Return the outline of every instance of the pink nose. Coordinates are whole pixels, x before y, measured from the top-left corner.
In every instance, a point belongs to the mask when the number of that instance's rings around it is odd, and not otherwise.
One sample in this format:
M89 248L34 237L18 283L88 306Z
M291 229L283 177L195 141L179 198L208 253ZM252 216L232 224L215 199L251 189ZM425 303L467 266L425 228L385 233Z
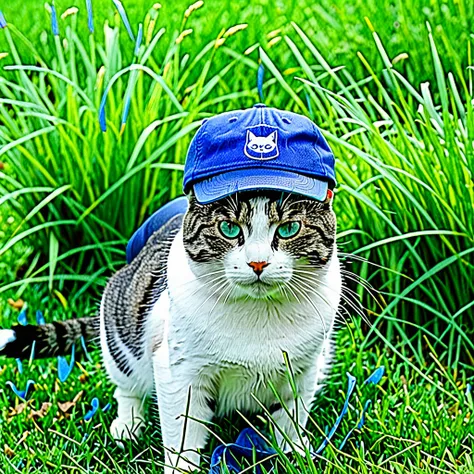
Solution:
M262 270L270 264L264 261L262 262L249 262L248 264L254 271L258 276L264 271Z

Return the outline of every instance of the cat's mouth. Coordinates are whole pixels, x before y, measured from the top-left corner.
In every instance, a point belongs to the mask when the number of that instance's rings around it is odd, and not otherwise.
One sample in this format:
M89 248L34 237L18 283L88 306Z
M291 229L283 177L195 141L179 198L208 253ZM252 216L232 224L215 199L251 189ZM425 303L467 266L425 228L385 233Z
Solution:
M256 298L264 298L273 295L279 291L278 285L262 281L260 278L251 283L236 283L237 287L247 295Z

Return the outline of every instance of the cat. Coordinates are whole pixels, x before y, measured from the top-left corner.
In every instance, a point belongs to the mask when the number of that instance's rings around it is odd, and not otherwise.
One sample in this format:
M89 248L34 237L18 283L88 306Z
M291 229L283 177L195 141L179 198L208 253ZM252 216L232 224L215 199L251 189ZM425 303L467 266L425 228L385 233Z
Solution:
M190 192L186 213L171 216L147 241L135 258L110 279L104 291L98 316L35 326L20 326L0 331L0 353L12 357L27 357L34 339L38 358L68 352L82 334L89 338L99 335L104 365L111 380L117 387L114 395L118 403L117 415L109 430L118 439L139 436L145 421L144 400L156 390L165 454L165 474L191 471L200 465L200 453L208 438L207 422L237 410L248 413L260 412L260 404L269 410L276 425L276 442L286 448L285 436L302 449L300 438L292 417L304 428L316 393L321 386L331 359L332 334L342 286L339 262L336 252L336 221L331 197L321 202L301 195L271 191L240 192L208 204L200 204ZM284 355L288 354L297 388L297 400L289 383ZM277 390L285 407L277 399L271 387Z
M279 153L277 145L277 136L278 132L276 130L265 136L256 136L251 130L247 130L246 144L244 150L245 155L252 159L263 160L269 160L277 157Z

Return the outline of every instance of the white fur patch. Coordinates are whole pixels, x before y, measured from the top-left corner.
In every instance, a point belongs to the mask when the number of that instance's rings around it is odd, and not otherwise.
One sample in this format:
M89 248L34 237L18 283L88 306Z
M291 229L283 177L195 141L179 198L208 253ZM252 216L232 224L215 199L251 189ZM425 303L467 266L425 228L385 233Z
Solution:
M16 340L16 336L14 331L9 329L3 329L5 330L0 330L0 351L4 349L5 348L7 344Z

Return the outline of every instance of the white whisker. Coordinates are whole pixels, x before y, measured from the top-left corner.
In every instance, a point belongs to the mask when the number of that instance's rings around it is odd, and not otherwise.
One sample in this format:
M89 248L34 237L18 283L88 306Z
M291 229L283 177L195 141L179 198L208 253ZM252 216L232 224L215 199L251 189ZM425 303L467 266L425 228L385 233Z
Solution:
M308 297L308 296L299 284L294 280L290 280L288 283L288 288L291 288L290 281L293 285L295 290L296 291L312 306L319 318L323 326L324 334L324 339L326 339L327 335L327 331L326 324L321 314L321 313L314 303L311 298Z
M221 276L221 280L213 284L210 289L215 287L216 285L217 287L218 285L217 289L210 294L196 309L191 315L192 319L195 315L201 308L206 303L223 288L228 284L227 280L226 279L223 283L222 282L222 278ZM222 284L218 286L220 284L221 282Z
M358 315L370 326L373 326L361 309L368 310L359 302L358 294L343 284L343 290L341 294L341 299L349 305L355 312ZM317 279L312 275L307 276L309 272L304 272L306 279L314 282L319 285L329 290L335 291L323 281ZM349 292L357 296L357 299L354 298L355 302L345 294ZM297 279L302 283L308 283L300 278ZM306 285L307 289L313 289L307 285ZM350 316L350 314L346 309L346 311ZM325 302L329 304L324 298ZM361 306L359 308L356 304ZM295 273L299 273L297 270ZM294 276L297 278L297 275ZM318 296L322 296L318 294Z

